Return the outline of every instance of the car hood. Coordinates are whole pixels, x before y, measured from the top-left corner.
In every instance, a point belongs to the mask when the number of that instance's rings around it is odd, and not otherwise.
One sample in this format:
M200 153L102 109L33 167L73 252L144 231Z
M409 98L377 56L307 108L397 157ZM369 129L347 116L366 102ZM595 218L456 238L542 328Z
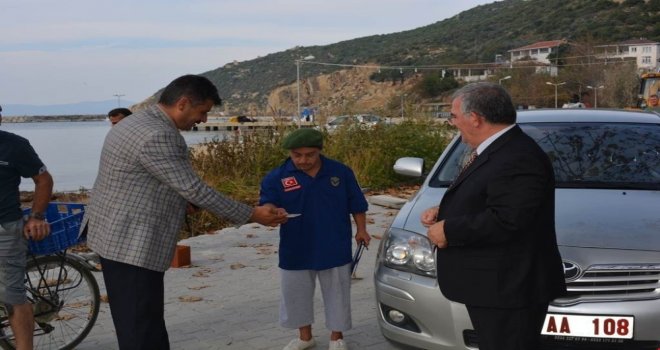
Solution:
M558 244L562 246L660 251L660 192L655 191L594 189L556 189L556 227ZM426 228L421 225L419 218L424 210L438 204L446 189L425 187L407 202L395 219L391 226L426 235Z

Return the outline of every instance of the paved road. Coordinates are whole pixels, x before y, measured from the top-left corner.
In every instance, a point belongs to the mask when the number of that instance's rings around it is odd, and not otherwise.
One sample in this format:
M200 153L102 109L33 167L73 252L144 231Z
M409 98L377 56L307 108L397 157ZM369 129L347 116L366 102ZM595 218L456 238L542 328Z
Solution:
M182 242L191 246L192 266L188 268L171 269L165 273L165 316L172 349L227 349L250 350L281 349L298 333L278 326L279 288L279 271L277 267L278 230L250 223L238 228L228 228L214 234L195 237ZM372 239L371 248L364 253L352 286L353 329L344 334L350 349L397 350L402 348L389 344L382 336L377 325L373 285L373 271L379 239ZM97 323L90 334L77 349L94 350L117 349L115 333L107 303L103 303ZM368 232L373 235L381 235L392 220L397 211L370 204ZM329 331L325 329L321 294L317 288L314 333L317 344L316 349L327 349ZM95 273L101 287L101 295L105 294L101 273Z

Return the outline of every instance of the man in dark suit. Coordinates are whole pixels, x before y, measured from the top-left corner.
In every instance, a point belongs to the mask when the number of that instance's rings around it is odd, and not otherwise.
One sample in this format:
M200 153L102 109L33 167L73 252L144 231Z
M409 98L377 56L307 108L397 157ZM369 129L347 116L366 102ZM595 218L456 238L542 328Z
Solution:
M565 293L562 263L557 246L554 222L554 173L549 159L539 146L516 125L516 112L510 97L501 86L489 82L466 85L454 94L451 111L451 122L460 131L462 141L469 146L472 156L444 195L439 206L426 210L421 217L422 223L428 227L428 237L437 248L437 276L441 292L450 300L465 304L478 337L480 350L536 350L539 346L540 335L549 301Z

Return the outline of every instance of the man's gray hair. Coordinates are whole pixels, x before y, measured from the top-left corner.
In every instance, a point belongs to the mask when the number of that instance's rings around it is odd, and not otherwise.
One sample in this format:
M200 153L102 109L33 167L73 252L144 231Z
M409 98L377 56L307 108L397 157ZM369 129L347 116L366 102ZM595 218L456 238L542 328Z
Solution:
M452 100L458 98L462 99L461 110L464 114L473 112L483 117L489 122L493 124L504 124L508 125L516 123L516 110L508 93L503 87L497 84L481 82L469 84L456 91L452 96Z

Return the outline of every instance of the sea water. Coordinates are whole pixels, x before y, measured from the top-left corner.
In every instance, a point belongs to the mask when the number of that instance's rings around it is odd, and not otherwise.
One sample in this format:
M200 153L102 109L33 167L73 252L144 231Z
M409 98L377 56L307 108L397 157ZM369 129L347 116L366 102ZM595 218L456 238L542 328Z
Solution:
M106 121L74 122L65 122L8 123L0 124L0 129L9 132L19 135L27 139L45 164L53 177L55 191L77 191L83 189L91 189L96 178L100 156L104 139L110 128L110 123ZM181 133L189 146L214 140L223 140L228 136L226 131L190 131ZM30 191L34 190L34 182L30 179L22 179L20 191Z

